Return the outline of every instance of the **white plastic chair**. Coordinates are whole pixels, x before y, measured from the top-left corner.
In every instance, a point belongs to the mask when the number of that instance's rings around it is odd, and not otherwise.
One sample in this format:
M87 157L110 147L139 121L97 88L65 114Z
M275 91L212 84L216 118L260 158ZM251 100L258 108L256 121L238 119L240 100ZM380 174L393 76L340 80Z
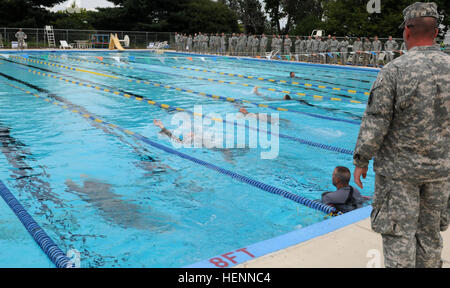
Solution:
M73 46L68 44L65 40L60 40L60 49L64 49L62 50L69 49L73 49Z

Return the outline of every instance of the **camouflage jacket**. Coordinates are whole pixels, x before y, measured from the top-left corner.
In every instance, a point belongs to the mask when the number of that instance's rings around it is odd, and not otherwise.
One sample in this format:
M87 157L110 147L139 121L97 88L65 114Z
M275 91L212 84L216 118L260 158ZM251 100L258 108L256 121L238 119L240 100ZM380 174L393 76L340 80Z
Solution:
M374 168L377 173L394 178L400 178L404 177L427 181L448 177L450 170L450 159L449 155L450 139L450 56L440 52L437 46L413 47L404 55L391 62L381 70L371 92L367 108L363 118L354 156L354 164L359 167L367 167L371 158L375 157Z

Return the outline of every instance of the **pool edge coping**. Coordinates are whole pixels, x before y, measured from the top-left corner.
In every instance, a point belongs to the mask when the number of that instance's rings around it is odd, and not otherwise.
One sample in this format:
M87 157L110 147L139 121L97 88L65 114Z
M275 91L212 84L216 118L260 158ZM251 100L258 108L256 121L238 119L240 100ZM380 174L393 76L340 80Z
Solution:
M243 248L238 249L234 251L215 256L183 267L181 268L230 268L285 249L308 241L330 233L369 218L373 207L369 206L345 214L340 216L329 219L283 235L249 245ZM225 263L228 265L218 266L213 263L220 264Z

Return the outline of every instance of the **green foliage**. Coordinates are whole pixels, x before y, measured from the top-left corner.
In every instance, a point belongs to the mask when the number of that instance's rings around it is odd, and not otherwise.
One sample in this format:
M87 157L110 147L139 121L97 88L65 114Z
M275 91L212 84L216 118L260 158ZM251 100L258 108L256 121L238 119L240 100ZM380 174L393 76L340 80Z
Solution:
M56 19L50 23L56 29L77 29L84 30L95 29L89 21L91 15L86 9L82 9L77 13L69 13L66 11L60 11L55 13Z
M65 0L0 0L0 27L12 27L41 28L51 23L55 28L72 29L97 29L120 30L161 31L177 31L185 33L204 32L212 33L221 32L243 32L256 34L269 33L308 35L315 29L323 29L329 34L356 36L375 36L386 37L390 35L397 37L402 37L402 30L397 27L402 21L402 10L417 0L381 0L381 14L369 14L366 9L368 0L214 0L108 0L119 6L114 8L101 8L96 11L89 11L81 10L82 13L52 12L42 7L50 7ZM446 26L450 26L450 0L432 0L438 4L439 10L445 17L442 23Z
M304 35L308 35L316 28L322 24L322 3L326 0L264 0L266 12L268 13L273 33L286 34L299 33ZM285 22L284 28L281 27L281 22Z
M313 15L309 15L305 17L298 20L297 21L293 30L291 30L290 34L297 35L307 36L311 35L311 32L316 29L325 29L325 23L323 22L317 17Z
M160 31L177 31L187 33L192 33L201 31L206 32L235 32L239 31L236 14L222 3L209 0L158 0L154 1L134 0L114 0L113 3L120 6L117 8L111 8L99 9L99 12L91 15L90 23L98 29L123 30Z
M190 1L186 4L178 11L170 14L168 18L168 23L170 23L170 27L165 28L174 30L186 33L203 32L215 33L222 32L238 32L239 28L236 14L225 5L221 3L208 0L197 0L193 1Z
M403 9L417 1L415 0L381 0L381 13L368 14L367 9L367 0L324 0L325 31L329 34L356 36L372 36L377 35L381 37L386 37L390 35L401 38L403 30L398 28L403 21L403 17L402 13ZM440 11L449 13L450 3L446 0L434 0L438 5ZM449 23L447 18L447 22L447 26Z
M281 0L264 0L266 13L269 15L270 20L270 24L272 28L277 34L281 33L281 25L280 20L284 17L286 16L282 9L281 5L282 5Z
M44 8L41 8L40 4L41 5L49 7L64 1L62 0L35 0L31 1L23 0L0 0L0 27L25 27L29 28L42 27L52 19L54 15Z
M262 8L261 2L258 0L220 0L220 2L226 5L233 11L234 11L238 18L241 22L245 32L255 34L261 34L265 32L267 24L266 17Z

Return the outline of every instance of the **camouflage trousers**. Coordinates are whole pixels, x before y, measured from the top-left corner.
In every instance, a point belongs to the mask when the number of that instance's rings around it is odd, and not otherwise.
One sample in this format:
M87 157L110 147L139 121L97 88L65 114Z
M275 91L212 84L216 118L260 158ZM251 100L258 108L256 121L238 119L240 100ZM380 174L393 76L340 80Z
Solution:
M373 204L373 209L371 217L372 229L382 235L384 256L386 268L438 268L442 266L441 255L443 247L443 242L440 232L448 229L449 213L449 200L450 190L449 179L433 182L417 182L413 180L393 179L376 174L375 193Z

